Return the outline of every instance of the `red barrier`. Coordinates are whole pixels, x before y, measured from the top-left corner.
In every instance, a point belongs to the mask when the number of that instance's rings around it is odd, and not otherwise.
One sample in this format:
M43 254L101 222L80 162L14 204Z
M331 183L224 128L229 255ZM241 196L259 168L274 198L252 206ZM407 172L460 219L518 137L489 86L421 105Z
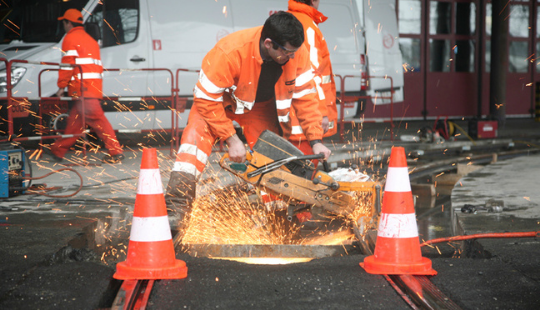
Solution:
M181 68L176 70L176 97L175 104L172 108L173 113L173 117L171 127L172 125L171 149L174 144L174 152L178 151L180 144L180 135L183 131L183 128L179 128L179 114L185 111L187 104L188 98L179 96L180 91L179 86L179 80L180 80L179 76L180 72L186 72L195 73L199 74L200 70L188 69Z
M105 67L104 72L142 72L146 71L157 72L159 71L168 73L171 79L171 83L170 96L146 96L124 97L116 97L104 96L104 99L114 101L136 101L149 102L153 101L156 102L160 100L169 100L171 104L170 106L171 112L171 122L175 122L174 121L175 111L174 107L178 104L176 103L178 96L178 90L177 81L175 87L175 81L173 73L170 69L166 68L152 68L130 69L122 69L118 68L106 69ZM173 155L174 140L171 137L170 152L171 158ZM174 134L174 128L173 123L171 123L171 129L169 130L163 129L166 131L170 131L172 137ZM141 130L140 132L145 132L145 130Z
M9 139L4 141L24 141L50 139L56 139L64 137L83 137L86 141L86 132L78 135L58 135L53 133L62 132L59 130L47 130L42 122L44 114L68 112L68 102L73 99L70 97L42 97L42 89L41 80L43 73L53 71L58 71L60 64L52 62L37 62L15 59L8 62L5 58L0 58L6 65L7 79L7 97L1 99L7 100L7 109L8 129ZM28 115L17 115L18 111L14 111L16 107L23 106L25 102L29 102L28 98L22 97L15 97L12 92L14 86L11 83L11 69L13 63L55 66L57 68L47 68L40 71L38 77L38 92L39 108L37 112L39 116L38 131L37 136L19 137L14 138L13 117L23 117ZM177 102L183 100L178 98L178 89L174 87L174 77L171 69L161 68L123 69L112 68L114 69L104 69L104 72L143 71L164 71L169 73L171 81L171 89L170 96L159 96L137 97L136 101L148 101L169 100L171 103L171 107L178 107ZM129 100L133 100L133 97L113 97L105 96L104 100L118 101ZM174 108L171 108L172 120L174 121L176 113ZM173 152L174 140L171 140L171 156ZM170 131L173 132L174 127L178 133L178 126L173 126ZM81 69L79 64L71 66ZM81 94L83 93L82 84L81 82ZM30 114L26 109L26 114ZM84 151L86 155L85 147Z
M11 83L11 70L14 63L31 64L35 65L60 66L60 63L48 62L42 62L13 59L6 63L7 96L6 101L7 99L8 129L8 140L17 142L18 141L39 140L48 139L55 139L63 137L81 137L86 140L86 131L81 134L61 136L63 135L57 135L45 136L41 135L30 137L14 137L13 120L14 116L25 117L30 113L25 111L13 111L15 107L21 107L23 102L28 102L28 98L24 97L17 97L13 96L13 86ZM38 95L41 101L41 83L40 79L42 71L58 71L58 69L47 68L41 71L39 75L38 88ZM80 90L82 103L84 107L84 96L82 84L82 76L81 78L81 90ZM82 71L81 65L70 65L74 68L77 67ZM41 127L41 112L40 110L39 115L40 129ZM51 100L59 100L59 98L47 98ZM86 155L86 148L82 148L85 155ZM83 110L83 126L84 124L84 108ZM5 59L0 59L5 62Z
M354 103L360 99L365 99L372 100L372 96L345 96L345 82L346 78L361 78L361 75L347 75L343 77L339 75L334 76L340 79L340 96L338 97L340 101L340 116L338 120L340 139L341 142L344 142L344 127L346 123L353 123L353 120L345 120L344 110L346 106L352 104L354 107ZM369 76L368 79L370 80L379 78L382 79L386 79L390 80L390 86L391 96L387 97L383 96L377 97L375 98L383 100L388 99L390 100L390 124L391 122L390 130L391 140L393 141L394 137L393 136L394 123L393 122L393 96L394 92L393 81L392 77L388 76Z

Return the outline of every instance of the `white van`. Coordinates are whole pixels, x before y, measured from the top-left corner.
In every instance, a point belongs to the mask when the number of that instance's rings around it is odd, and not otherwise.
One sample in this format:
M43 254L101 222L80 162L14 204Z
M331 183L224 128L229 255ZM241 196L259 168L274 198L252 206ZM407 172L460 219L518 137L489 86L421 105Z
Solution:
M74 0L67 1L48 0L3 0L0 4L0 16L3 26L0 30L0 58L26 60L31 63L13 63L12 72L13 96L26 99L31 105L18 107L14 113L15 123L25 123L24 117L36 115L38 108L38 97L52 97L56 91L57 67L39 64L35 62L60 62L63 30L57 19L68 7L82 10L87 31L98 33L102 60L105 70L104 76L105 112L114 128L120 132L171 129L171 100L167 99L177 91L180 98L187 99L186 110L180 114L179 127L185 127L191 104L192 92L203 57L221 38L234 31L263 24L267 17L275 11L287 9L287 0ZM369 79L368 76L393 77L394 102L403 101L403 76L401 54L399 50L395 0L327 0L322 0L319 8L329 19L320 26L329 47L339 95L342 77L349 76L345 80L345 94L352 95L388 96L390 89L389 79L381 78ZM0 98L5 100L7 80L5 64L0 61ZM356 104L346 108L345 117L350 119L356 112ZM388 104L388 100L373 100L377 104Z

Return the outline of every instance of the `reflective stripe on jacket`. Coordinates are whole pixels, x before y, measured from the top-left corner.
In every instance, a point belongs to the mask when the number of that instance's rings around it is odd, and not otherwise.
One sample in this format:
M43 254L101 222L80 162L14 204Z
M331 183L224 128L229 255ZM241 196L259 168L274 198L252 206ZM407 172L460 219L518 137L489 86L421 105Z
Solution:
M330 54L326 42L322 33L317 25L327 20L327 17L313 7L293 0L289 0L288 9L302 24L304 28L305 38L304 45L308 48L310 55L310 60L314 71L318 94L320 102L319 108L323 116L328 116L331 128L323 135L326 137L336 134L337 130L336 88L330 58ZM301 140L305 139L300 128L298 128L299 134L290 138L294 140Z
M232 109L237 115L249 112L255 103L258 81L263 61L260 52L260 42L262 26L235 32L220 40L212 50L204 57L198 81L194 90L194 100L199 112L209 125L213 133L224 140L236 133L232 122L225 114L225 109ZM295 109L297 124L302 128L309 140L322 139L321 115L317 107L316 90L307 50L302 46L288 62L282 66L283 71L275 86L276 105L279 123L283 131L284 137L288 139L293 129L291 122L291 115Z
M81 97L80 79L83 79L83 93L84 97L103 99L102 86L102 81L103 69L100 57L100 51L98 43L89 35L86 32L83 27L75 27L68 32L63 41L62 46L63 55L59 72L59 76L57 84L59 88L63 88L68 87L68 95L74 97ZM73 67L68 65L81 65L82 75L78 67Z

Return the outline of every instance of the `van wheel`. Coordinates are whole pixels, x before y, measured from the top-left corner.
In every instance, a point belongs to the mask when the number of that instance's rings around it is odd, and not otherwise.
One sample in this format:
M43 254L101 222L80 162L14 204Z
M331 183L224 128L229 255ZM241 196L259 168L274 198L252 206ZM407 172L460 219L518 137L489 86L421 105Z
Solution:
M48 128L53 131L65 130L67 123L68 114L63 113L55 116L52 116L48 122Z

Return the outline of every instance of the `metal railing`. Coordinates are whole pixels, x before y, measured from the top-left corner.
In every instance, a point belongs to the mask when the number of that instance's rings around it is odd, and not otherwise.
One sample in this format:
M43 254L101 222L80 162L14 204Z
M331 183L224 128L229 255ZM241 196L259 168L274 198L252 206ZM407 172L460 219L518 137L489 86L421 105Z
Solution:
M171 119L171 129L161 129L166 132L171 132L172 137L175 131L174 127L175 111L173 107L177 106L178 94L178 90L177 81L175 85L175 77L171 69L165 68L149 68L131 69L111 68L113 69L104 68L104 72L163 72L168 73L171 82L170 95L168 96L133 96L129 97L125 96L124 97L120 96L115 97L109 96L104 96L104 100L116 102L127 101L155 102L164 101L170 101ZM170 150L170 156L174 156L174 142L171 137ZM155 130L152 129L148 131ZM142 132L146 130L141 130Z
M8 140L0 140L0 142L12 141L15 142L37 140L52 139L76 137L82 137L86 142L86 131L84 131L80 134L58 135L41 135L25 137L23 136L13 137L15 136L13 124L13 120L15 115L14 108L21 109L25 109L21 103L29 101L27 97L15 97L13 94L13 86L11 82L11 70L14 63L51 66L60 67L60 63L50 62L29 61L25 60L13 59L8 62L4 59L0 59L6 63L6 81L7 97L2 99L7 100L7 105L8 135ZM40 99L59 100L61 98L41 98L41 76L42 72L58 70L59 69L47 68L39 72L38 79L38 95ZM80 90L83 109L82 114L83 128L85 127L84 108L83 80L81 76ZM40 130L42 127L42 117L41 108L38 115ZM73 68L78 68L82 73L82 67L79 65L69 65ZM86 146L82 149L85 156L86 154ZM67 100L72 98L63 98ZM28 110L28 114L23 116L27 116L30 112ZM25 114L26 110L21 113Z
M66 137L81 137L86 140L86 129L83 133L74 135L66 135L58 134L59 130L46 130L42 123L44 112L50 113L50 106L55 107L61 110L66 109L67 104L62 104L72 99L71 97L42 97L41 78L43 73L51 71L59 71L55 68L47 68L40 71L38 78L39 114L39 135L28 137L14 137L13 119L14 115L13 107L20 107L22 101L28 101L28 98L22 97L14 97L12 91L14 86L11 83L11 69L14 63L19 63L60 67L60 63L48 62L35 62L23 60L14 60L8 61L4 58L0 58L6 65L7 83L7 97L0 99L7 100L8 128L9 140L14 141L21 141L51 139L56 139ZM170 155L174 156L180 145L180 136L184 130L180 126L180 114L186 110L188 99L187 97L180 97L179 81L181 72L195 73L199 74L200 70L183 68L177 69L174 74L170 69L164 68L153 68L127 69L114 68L110 69L104 69L104 72L147 71L155 72L159 71L168 73L171 80L170 96L150 96L124 97L120 96L116 97L105 96L103 100L112 101L119 101L134 100L143 102L164 100L170 102L171 118L171 128L163 130L171 132ZM339 133L341 142L344 142L344 128L345 124L354 122L354 120L345 120L345 109L346 105L356 102L360 99L373 100L372 96L347 96L345 90L345 83L348 78L361 78L361 75L347 75L345 76L335 75L340 81L340 94L338 98L340 102L340 116L338 120ZM392 141L393 139L393 95L394 93L392 77L386 76L369 76L369 79L382 79L390 81L390 96L379 96L375 99L390 100L390 131ZM82 72L81 65L75 65L71 67L78 67ZM220 150L223 150L223 143L221 140L220 145ZM81 82L81 94L84 89ZM83 115L83 127L84 125L84 113ZM48 110L44 109L46 106Z
M344 128L345 124L354 122L354 120L345 120L345 106L352 103L356 102L361 99L373 100L372 96L347 96L345 93L345 80L348 78L361 78L361 75L347 75L342 77L341 75L336 75L334 76L340 79L340 96L338 97L341 103L339 108L340 116L338 120L338 124L340 137L340 141L344 143ZM390 81L390 96L378 96L375 98L382 100L390 100L390 133L392 142L394 138L393 131L394 127L393 118L393 112L394 104L393 99L394 89L393 84L394 86L393 80L391 76L368 76L368 80L377 79L382 79Z
M80 134L67 135L61 134L62 130L55 130L47 129L43 124L43 113L59 112L57 113L67 112L67 102L74 98L68 97L42 97L42 75L47 72L58 71L61 63L20 60L16 59L9 61L4 58L0 58L5 63L6 69L6 82L7 96L0 99L7 101L7 130L8 138L0 141L1 142L14 141L14 142L63 138L80 137L86 140L86 129ZM178 149L178 136L181 131L178 127L178 116L176 112L180 106L182 111L185 110L185 104L188 99L179 97L178 82L175 83L175 77L170 69L161 68L122 69L118 68L106 69L104 67L104 72L145 71L150 71L154 72L159 71L166 72L170 75L171 85L170 95L166 96L118 97L105 96L103 100L112 101L116 101L135 100L144 102L151 101L168 100L171 104L171 120L172 124L171 129L164 129L170 131L174 138L171 141L170 151L172 156L175 149ZM30 111L24 107L22 103L30 101L27 97L18 97L14 96L13 91L14 87L11 82L11 70L14 63L53 66L57 68L46 68L40 71L38 75L38 111ZM28 116L30 112L36 113L38 118L37 131L37 135L33 136L19 136L15 137L13 122L14 118ZM83 127L86 128L84 113L84 95L81 96L83 107L82 111ZM80 65L71 65L72 69L78 67L82 73L82 69ZM17 113L16 109L24 109L24 113ZM81 94L83 94L83 86L81 77ZM85 155L86 155L86 148L82 148ZM179 69L179 71L188 71L183 69Z
M172 129L171 144L171 148L173 148L173 144L176 152L179 149L180 143L180 135L184 129L179 127L179 114L185 111L187 104L188 99L185 97L180 97L179 95L180 91L179 84L180 77L179 76L180 72L196 73L198 74L201 70L178 68L175 73L176 80L175 89L176 89L175 104L171 107L172 113L172 121L171 125Z

